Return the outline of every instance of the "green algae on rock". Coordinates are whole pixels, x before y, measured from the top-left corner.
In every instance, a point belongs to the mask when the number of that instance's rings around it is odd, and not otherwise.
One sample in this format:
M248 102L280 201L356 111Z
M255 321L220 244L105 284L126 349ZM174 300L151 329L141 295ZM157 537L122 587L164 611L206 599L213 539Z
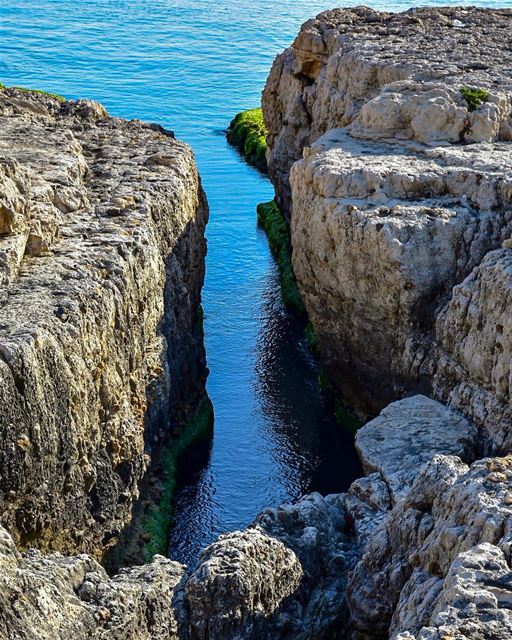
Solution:
M274 201L264 203L260 203L257 208L258 221L266 232L272 252L276 257L280 269L281 290L283 301L286 307L295 312L301 315L305 313L305 307L299 291L293 270L292 261L292 250L288 225L283 215Z
M239 148L247 161L261 170L267 172L266 153L267 146L266 141L267 130L265 125L261 108L256 108L239 113L232 121L227 131L227 139L230 144Z
M190 447L211 436L213 428L214 413L212 404L209 397L205 395L194 414L162 454L161 468L163 472L162 489L159 503L151 505L148 511L144 525L144 532L149 539L144 546L143 552L145 561L150 562L156 554L167 555L168 541L168 534L172 522L173 502L177 484L177 477L180 458Z

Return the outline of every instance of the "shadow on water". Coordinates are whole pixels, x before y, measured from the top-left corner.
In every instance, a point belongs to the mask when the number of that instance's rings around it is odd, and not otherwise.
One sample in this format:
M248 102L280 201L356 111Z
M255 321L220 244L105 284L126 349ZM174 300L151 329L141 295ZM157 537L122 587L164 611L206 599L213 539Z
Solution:
M321 391L318 384L318 366L308 349L304 335L304 322L283 309L279 291L279 284L270 278L269 288L264 301L261 333L257 342L257 359L255 371L255 391L261 403L262 410L272 434L272 443L276 466L282 476L288 479L287 488L292 499L311 491L317 491L323 494L344 491L362 471L354 449L354 435L336 422L331 404Z
M199 552L221 533L247 526L262 508L295 499L308 492L317 491L323 494L344 491L361 471L354 447L353 434L343 430L335 421L332 406L319 389L317 366L307 347L304 335L304 320L288 313L281 300L278 268L271 255L265 233L257 226L255 209L258 201L267 199L271 188L267 177L244 163L237 151L227 146L224 140L218 138L218 160L223 163L223 190L208 189L211 213L208 230L209 248L203 303L205 311L205 337L210 374L208 391L214 405L216 420L212 445L187 453L180 466L179 488L176 494L169 552L170 557L190 565L196 562ZM226 234L229 234L229 254L226 251Z

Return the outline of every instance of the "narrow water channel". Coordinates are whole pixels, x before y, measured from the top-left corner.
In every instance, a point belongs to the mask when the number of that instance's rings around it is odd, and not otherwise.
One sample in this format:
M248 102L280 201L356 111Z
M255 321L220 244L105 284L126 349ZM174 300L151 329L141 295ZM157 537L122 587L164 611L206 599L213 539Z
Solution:
M351 436L338 428L316 385L317 371L302 339L302 327L284 311L279 294L278 272L263 232L256 227L256 203L272 198L272 188L266 178L245 164L225 140L223 130L238 111L256 106L274 56L292 41L303 21L341 2L334 0L283 0L278 3L267 0L193 0L0 0L0 83L46 89L72 98L89 97L102 102L113 115L160 122L193 146L211 207L208 241L207 274L203 298L206 346L210 375L207 388L215 409L215 434L210 447L189 457L183 467L170 543L170 557L191 563L201 548L220 533L247 525L260 509L317 489L323 493L345 490L359 471ZM409 7L407 2L376 2L375 8L394 9Z
M266 235L256 226L255 207L259 200L272 198L272 190L267 178L245 164L221 137L212 141L216 149L216 163L203 175L212 211L208 231L207 275L203 294L205 313L205 338L210 374L207 387L215 409L215 429L211 450L189 457L182 466L181 487L176 496L173 526L171 531L170 556L185 562L192 562L202 547L223 532L246 526L261 509L315 490L325 493L345 490L359 471L351 435L339 427L318 388L316 367L304 342L302 324L286 312L281 301L278 268L270 255Z

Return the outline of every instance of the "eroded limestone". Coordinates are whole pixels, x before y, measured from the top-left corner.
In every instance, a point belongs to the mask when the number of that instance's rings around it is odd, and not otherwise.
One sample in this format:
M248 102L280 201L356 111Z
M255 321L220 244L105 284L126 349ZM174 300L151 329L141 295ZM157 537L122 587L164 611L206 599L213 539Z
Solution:
M101 555L126 523L152 448L170 429L169 417L178 422L202 392L205 374L202 341L197 328L197 314L204 271L206 205L191 150L159 126L108 117L102 106L89 102L63 103L47 96L3 89L0 93L0 347L0 518L20 545L75 552L88 551Z

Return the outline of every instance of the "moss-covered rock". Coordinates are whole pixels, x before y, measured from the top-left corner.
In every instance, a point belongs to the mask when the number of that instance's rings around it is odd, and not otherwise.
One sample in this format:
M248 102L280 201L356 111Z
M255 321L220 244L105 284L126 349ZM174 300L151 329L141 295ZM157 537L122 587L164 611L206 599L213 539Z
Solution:
M9 88L17 90L22 92L39 94L40 95L44 95L58 100L61 102L65 102L66 98L58 94L53 93L38 89L34 89L18 86L8 87L1 83L0 84L0 90L5 90Z
M192 417L170 444L164 452L162 456L161 468L164 476L159 504L151 504L145 517L144 530L146 542L143 549L145 562L149 562L156 554L167 555L169 530L172 522L174 496L177 485L178 466L180 459L187 450L201 440L211 437L214 418L212 403L206 395Z
M281 277L281 291L284 304L291 310L301 315L305 313L305 307L300 295L293 270L292 261L292 250L288 225L283 215L274 201L259 204L257 208L258 220L260 224L266 231L271 249L277 260L279 266Z
M263 171L267 172L266 153L267 145L266 141L267 129L266 129L261 108L256 108L239 113L232 121L227 131L227 139L230 144L239 148L246 160L251 164Z

